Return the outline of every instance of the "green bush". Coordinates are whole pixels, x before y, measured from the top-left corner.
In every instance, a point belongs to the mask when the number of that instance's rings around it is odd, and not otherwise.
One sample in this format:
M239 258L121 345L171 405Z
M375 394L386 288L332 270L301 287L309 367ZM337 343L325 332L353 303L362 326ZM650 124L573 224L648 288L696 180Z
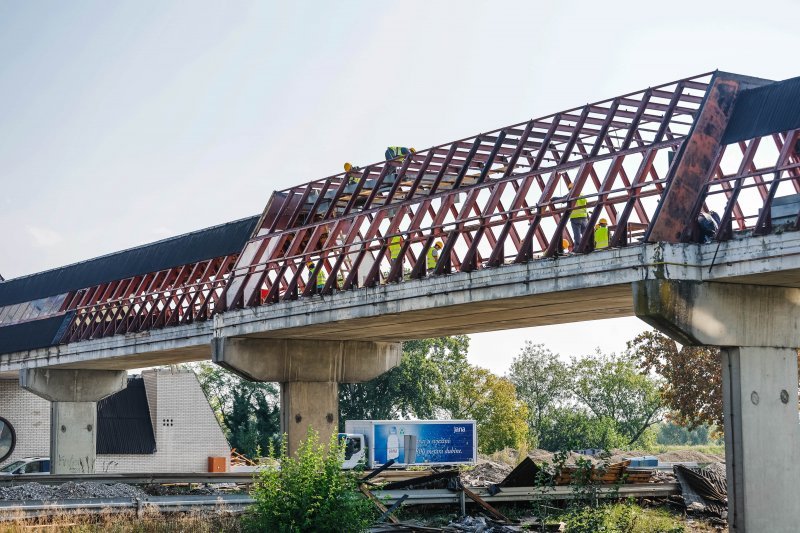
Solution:
M266 469L259 473L251 493L256 502L247 512L243 521L244 531L272 532L276 533L362 531L366 529L375 517L375 510L372 504L358 492L357 481L354 473L341 470L344 453L343 444L338 443L335 434L327 447L321 444L317 434L310 429L306 438L300 445L295 458L288 456L285 435L282 441L280 454L281 464L279 469Z

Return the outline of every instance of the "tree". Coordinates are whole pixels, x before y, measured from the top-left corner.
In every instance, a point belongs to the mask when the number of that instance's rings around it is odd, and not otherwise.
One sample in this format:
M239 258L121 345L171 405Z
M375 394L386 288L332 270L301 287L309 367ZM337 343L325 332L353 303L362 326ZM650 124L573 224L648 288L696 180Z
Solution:
M468 336L456 336L404 342L403 355L399 366L366 383L340 384L339 391L340 430L347 419L387 419L415 417L423 419L437 416L439 409L453 384L463 370L469 366L466 360L468 348Z
M528 435L528 409L524 402L518 399L514 386L509 380L497 376L485 369L471 365L463 372L452 390L447 408L451 417L455 419L475 419L477 424L479 450L483 453L491 453L509 447L520 449L527 445Z
M627 351L630 356L636 358L643 369L647 372L654 372L664 378L660 390L665 405L671 410L669 417L674 423L693 429L703 425L714 426L721 432L723 428L722 384L721 356L719 347L701 346L684 346L679 349L675 341L656 331L649 331L641 334L628 343ZM800 364L798 370L798 387L800 392ZM800 362L800 351L797 360Z
M627 343L627 352L631 357L635 357L645 372L654 372L663 377L660 390L665 406L671 410L669 418L677 424L686 426L691 429L704 425L714 425L722 429L722 391L720 357L719 349L715 347L697 347L685 346L679 349L675 341L656 331L649 331L639 335Z
M534 344L527 340L519 356L514 357L509 374L509 379L515 386L517 396L527 405L529 412L529 425L531 432L531 438L534 443L539 442L550 415L561 403L571 396L569 372L566 364L542 344Z
M608 449L621 447L627 444L628 438L618 433L616 421L605 417L599 418L588 413L583 409L571 406L554 408L543 421L538 445L546 450L558 451L591 448Z
M231 447L248 457L255 457L268 450L272 443L274 448L280 438L280 416L277 384L269 383L250 382L216 365L205 363L201 363L195 368L202 387L214 411L226 432Z
M632 358L626 355L619 356L615 354L605 355L598 351L597 356L574 359L570 369L573 376L573 391L577 400L598 419L609 419L615 421L617 432L628 439L628 446L639 440L648 428L660 421L663 410L657 382L647 375L639 372Z
M664 445L698 445L719 444L719 442L711 439L713 428L706 425L702 425L690 430L686 427L668 421L660 425L658 429L656 443Z

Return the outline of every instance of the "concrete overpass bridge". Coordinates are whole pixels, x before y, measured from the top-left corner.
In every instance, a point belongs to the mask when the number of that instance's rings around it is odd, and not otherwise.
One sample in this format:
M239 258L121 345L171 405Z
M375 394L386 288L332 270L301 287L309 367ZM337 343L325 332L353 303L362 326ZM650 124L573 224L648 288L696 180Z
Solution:
M400 362L400 340L635 315L683 342L722 346L726 441L733 522L740 531L790 531L800 519L800 498L792 488L798 473L797 372L800 228L800 78L776 82L716 71L538 118L273 193L261 215L66 267L0 283L0 375L19 376L22 386L53 401L53 468L64 473L91 464L94 453L94 402L124 386L124 369L208 358L249 378L281 382L282 418L293 448L309 424L324 433L336 431L337 383L369 380ZM595 250L591 230L577 240L569 221L580 197L588 201L590 229L603 217L610 221L609 249ZM711 209L722 218L710 244L703 244L696 217ZM429 251L439 241L442 253L429 264Z

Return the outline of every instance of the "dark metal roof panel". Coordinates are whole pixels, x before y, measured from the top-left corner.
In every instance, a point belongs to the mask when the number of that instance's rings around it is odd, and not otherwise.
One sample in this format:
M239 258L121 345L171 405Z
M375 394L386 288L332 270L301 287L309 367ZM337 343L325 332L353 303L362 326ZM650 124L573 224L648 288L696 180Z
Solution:
M96 453L101 454L152 454L156 452L156 443L143 379L139 377L129 377L126 388L102 400L97 403L97 432Z
M44 348L57 344L63 334L62 327L75 313L68 313L45 319L21 323L8 326L0 327L0 354Z
M259 216L254 216L167 239L146 245L118 252L82 262L35 274L0 282L0 306L13 304L65 293L112 281L240 252L251 235Z
M788 130L800 127L800 77L799 77L744 91L737 97L734 109L722 140L723 144L728 144Z

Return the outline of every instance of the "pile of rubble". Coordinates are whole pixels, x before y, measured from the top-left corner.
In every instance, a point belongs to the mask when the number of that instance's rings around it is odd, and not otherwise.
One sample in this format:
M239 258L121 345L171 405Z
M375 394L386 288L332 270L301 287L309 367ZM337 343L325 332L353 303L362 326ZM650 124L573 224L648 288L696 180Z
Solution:
M45 485L34 482L8 487L0 487L0 501L41 500L79 499L90 498L146 498L147 494L137 487L121 483L111 484L106 484L94 482L69 482L59 485Z
M475 487L481 487L488 486L499 483L505 479L512 470L512 467L506 464L499 463L492 461L487 460L479 462L474 468L461 472L461 479L465 485Z
M523 527L500 522L481 516L475 517L465 516L451 522L446 526L440 530L448 533L476 532L474 533L514 533L527 531Z

